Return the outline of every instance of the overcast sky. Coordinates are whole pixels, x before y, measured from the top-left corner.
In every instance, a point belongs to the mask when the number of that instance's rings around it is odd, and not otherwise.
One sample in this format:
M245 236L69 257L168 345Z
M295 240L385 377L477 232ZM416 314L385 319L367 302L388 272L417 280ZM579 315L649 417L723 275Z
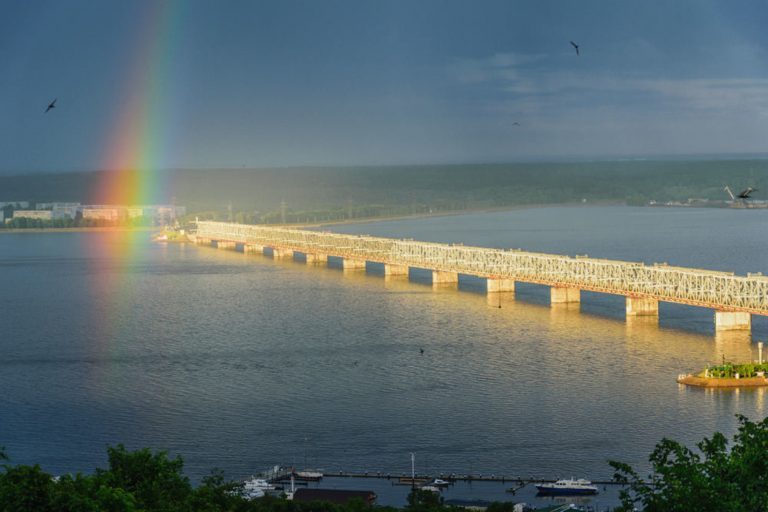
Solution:
M0 173L101 169L109 165L108 149L132 96L142 98L149 89L155 93L144 107L150 114L155 149L148 164L162 168L487 162L578 156L635 156L667 154L765 152L768 139L768 4L765 0L501 1L285 1L190 0L169 2L162 21L151 2L115 0L0 0ZM44 115L45 106L57 97L56 109ZM581 45L578 57L569 41Z

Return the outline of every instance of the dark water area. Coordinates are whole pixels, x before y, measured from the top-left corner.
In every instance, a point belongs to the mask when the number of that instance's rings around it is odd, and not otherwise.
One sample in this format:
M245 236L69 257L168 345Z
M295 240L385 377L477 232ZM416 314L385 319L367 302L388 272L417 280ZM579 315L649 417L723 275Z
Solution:
M52 474L90 470L106 464L106 446L123 443L130 448L149 447L184 456L186 472L196 481L217 466L237 479L278 464L337 471L408 473L413 451L419 473L475 473L547 478L566 477L608 479L613 474L606 461L614 458L647 470L647 457L657 441L666 436L691 444L716 431L734 434L737 412L756 420L765 417L765 390L703 390L678 386L675 376L727 357L738 360L756 358L756 341L768 338L765 318L753 318L753 333L714 334L711 310L662 303L659 323L645 319L624 320L623 298L584 293L580 307L549 307L546 287L519 285L515 299L487 300L479 280L463 278L458 289L433 290L426 276L416 271L410 279L385 279L373 265L368 272L345 272L333 264L321 267L190 245L151 243L147 234L75 233L0 234L0 441L15 463L39 463ZM336 231L592 256L746 272L768 271L766 226L768 211L603 207L568 207L416 219L332 227ZM338 487L366 485L344 479Z

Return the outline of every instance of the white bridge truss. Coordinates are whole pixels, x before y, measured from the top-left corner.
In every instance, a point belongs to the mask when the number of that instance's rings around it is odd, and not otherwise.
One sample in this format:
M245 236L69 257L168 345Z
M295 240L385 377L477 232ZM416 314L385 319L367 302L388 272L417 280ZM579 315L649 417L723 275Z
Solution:
M671 266L660 264L647 265L640 263L509 250L384 238L317 231L205 221L198 221L197 238L257 245L312 254L322 254L350 259L460 273L493 279L504 279L635 297L641 297L712 308L722 311L737 311L768 316L768 277L760 275L737 276L732 273Z

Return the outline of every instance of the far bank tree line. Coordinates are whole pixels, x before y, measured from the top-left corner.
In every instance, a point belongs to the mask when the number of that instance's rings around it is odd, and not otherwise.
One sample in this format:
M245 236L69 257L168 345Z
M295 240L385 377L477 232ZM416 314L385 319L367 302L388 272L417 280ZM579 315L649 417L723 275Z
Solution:
M306 223L353 219L545 204L613 202L637 205L694 199L727 200L726 185L736 192L749 186L759 189L753 196L756 200L768 198L768 160L628 160L624 161L542 162L503 164L398 166L321 168L224 169L153 171L161 179L172 184L175 201L201 217L250 223ZM36 202L97 200L92 193L93 185L102 181L105 171L25 176L0 177L1 200L23 199Z

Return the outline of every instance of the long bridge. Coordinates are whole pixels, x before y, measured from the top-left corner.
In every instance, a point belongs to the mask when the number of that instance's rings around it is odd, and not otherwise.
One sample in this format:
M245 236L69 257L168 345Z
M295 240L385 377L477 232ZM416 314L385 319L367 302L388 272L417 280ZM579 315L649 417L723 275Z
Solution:
M659 301L677 303L715 309L714 322L716 331L751 329L751 315L768 315L768 277L758 273L740 277L733 273L672 266L656 263L649 266L643 263L529 252L512 249L499 249L335 233L323 231L206 221L198 221L194 240L200 244L235 250L239 245L245 253L266 252L276 258L293 258L295 253L304 253L307 264L327 263L329 256L341 258L343 269L365 270L367 261L383 264L385 276L407 276L410 268L431 270L433 286L458 284L458 274L487 278L487 292L514 294L516 281L550 286L550 303L579 303L581 290L626 296L626 316L658 316Z

